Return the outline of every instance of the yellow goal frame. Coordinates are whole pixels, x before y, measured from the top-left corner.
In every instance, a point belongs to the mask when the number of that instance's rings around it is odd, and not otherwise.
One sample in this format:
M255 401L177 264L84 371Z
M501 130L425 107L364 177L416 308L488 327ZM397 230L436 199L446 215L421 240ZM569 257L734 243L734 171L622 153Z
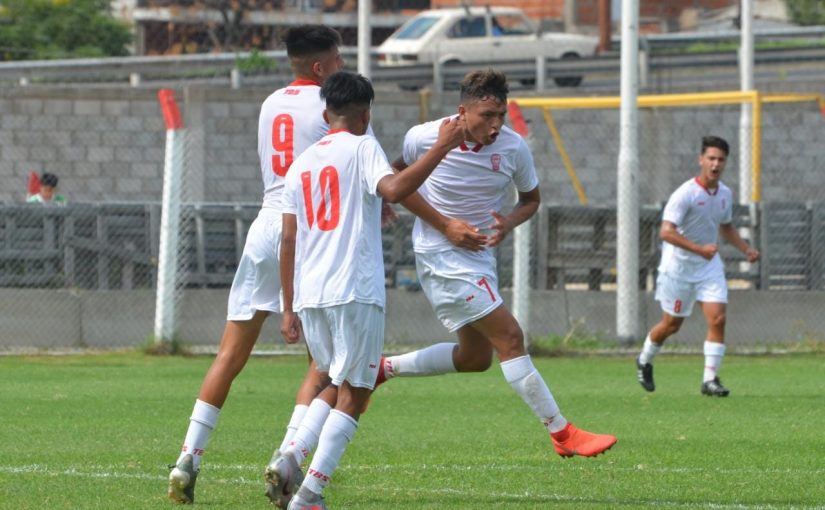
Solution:
M825 97L821 94L786 93L778 94L763 94L755 89L750 91L729 91L679 94L641 95L637 97L638 108L721 105L734 104L751 104L753 109L753 121L751 152L752 202L757 203L761 201L761 145L762 105L766 103L816 102L825 116ZM567 97L513 98L509 100L522 108L536 108L541 109L545 122L558 150L563 164L581 204L588 205L587 197L566 150L551 112L554 109L617 109L621 106L620 96L607 96L605 97Z

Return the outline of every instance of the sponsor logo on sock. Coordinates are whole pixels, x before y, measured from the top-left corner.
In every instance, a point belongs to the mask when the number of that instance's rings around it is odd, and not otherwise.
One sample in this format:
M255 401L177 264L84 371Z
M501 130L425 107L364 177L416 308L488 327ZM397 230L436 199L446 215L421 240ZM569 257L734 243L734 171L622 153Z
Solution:
M192 453L193 455L198 456L203 456L204 452L205 451L201 448L193 448Z
M329 475L327 475L311 468L310 468L308 472L310 475L320 480L325 482L329 482L330 478Z
M181 449L182 452L186 453L188 451L188 447L187 445L183 445Z

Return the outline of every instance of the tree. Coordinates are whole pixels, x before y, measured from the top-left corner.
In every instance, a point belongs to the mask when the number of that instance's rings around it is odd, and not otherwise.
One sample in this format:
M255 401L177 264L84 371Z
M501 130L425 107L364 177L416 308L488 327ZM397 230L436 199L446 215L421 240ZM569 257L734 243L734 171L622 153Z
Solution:
M786 0L787 5L790 16L793 21L801 25L820 25L825 24L825 1L821 0Z
M128 25L114 19L109 11L109 2L105 0L3 0L0 6L0 60L28 60L112 56L123 56L129 53L127 47L133 40Z

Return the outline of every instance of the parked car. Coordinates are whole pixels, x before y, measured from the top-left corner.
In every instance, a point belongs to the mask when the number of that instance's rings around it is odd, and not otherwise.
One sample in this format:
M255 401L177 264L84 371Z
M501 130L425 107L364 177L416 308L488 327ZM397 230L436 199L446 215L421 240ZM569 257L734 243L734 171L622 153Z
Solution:
M508 7L466 7L428 10L423 11L405 23L378 47L378 65L383 67L438 63L480 63L494 65L498 62L533 59L539 55L562 60L594 56L598 48L598 38L559 32L541 33L521 9ZM557 86L578 86L582 80L582 76L554 77Z

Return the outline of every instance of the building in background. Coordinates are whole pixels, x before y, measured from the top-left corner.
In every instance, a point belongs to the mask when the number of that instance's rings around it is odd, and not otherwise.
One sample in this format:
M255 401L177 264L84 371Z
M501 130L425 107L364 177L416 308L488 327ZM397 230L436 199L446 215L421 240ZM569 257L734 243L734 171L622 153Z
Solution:
M135 53L140 55L181 54L259 49L265 50L278 49L280 31L287 26L304 23L324 23L339 29L346 45L357 45L357 0L112 0L112 10L115 15L134 23L136 35ZM521 8L544 29L589 34L598 34L598 13L600 0L372 0L374 14L371 18L373 44L378 45L413 14L425 9L469 5L495 5ZM639 0L641 33L663 33L706 29L734 29L739 9L739 0ZM787 18L784 0L753 0L756 20L785 22ZM621 0L610 0L614 32L618 25L621 9Z

